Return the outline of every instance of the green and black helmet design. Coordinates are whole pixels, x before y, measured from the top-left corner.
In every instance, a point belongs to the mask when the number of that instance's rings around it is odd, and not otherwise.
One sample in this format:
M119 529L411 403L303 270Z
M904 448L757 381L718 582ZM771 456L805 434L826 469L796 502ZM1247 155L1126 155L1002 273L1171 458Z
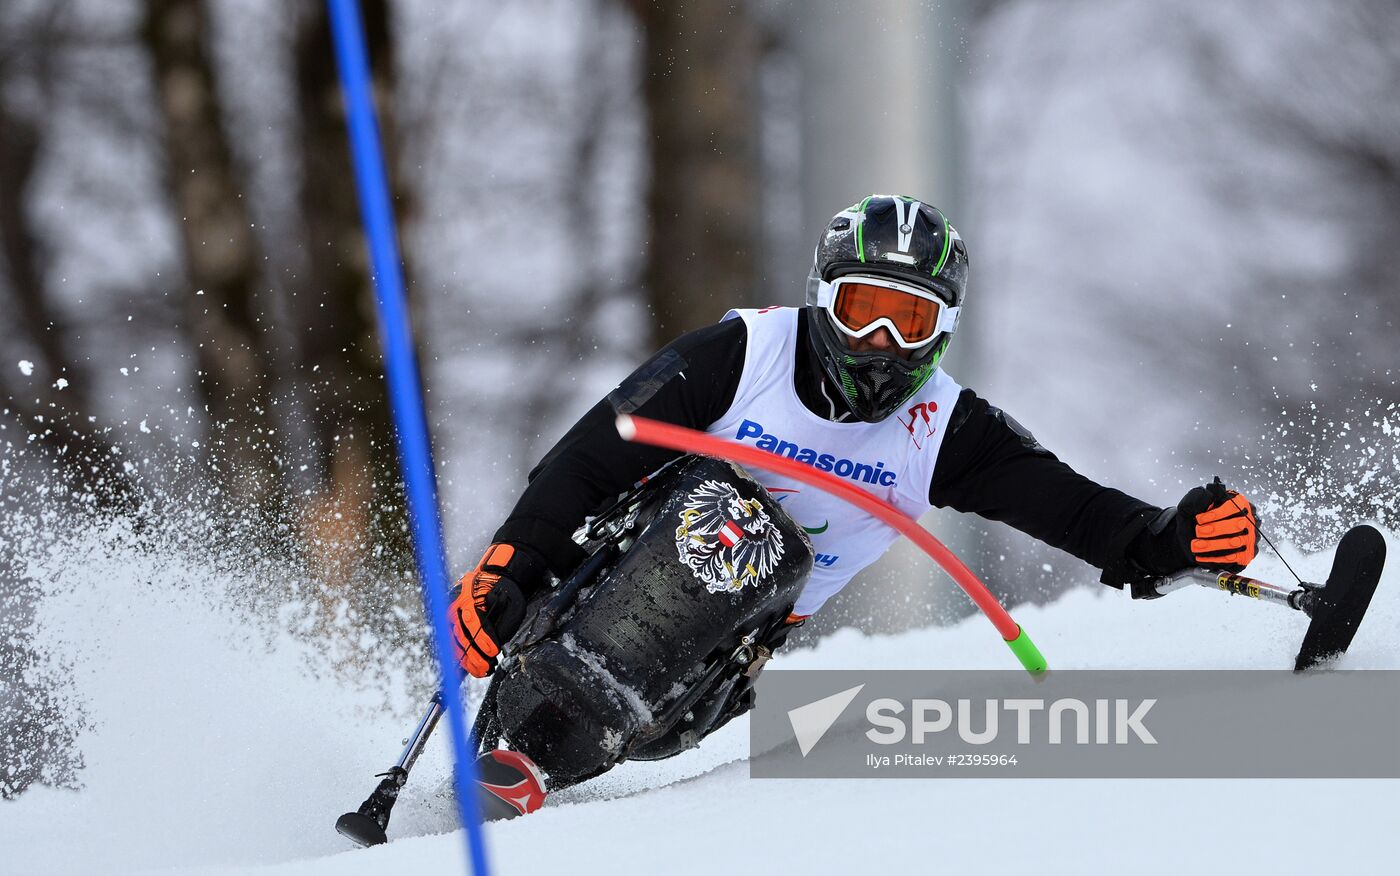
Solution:
M932 375L947 348L952 332L945 332L907 359L886 352L852 353L845 335L835 327L828 312L817 303L820 285L844 275L855 274L889 277L930 291L951 307L962 307L968 275L968 256L963 240L939 209L905 196L872 195L833 216L816 247L812 271L808 278L806 300L810 324L809 339L827 377L840 388L856 417L867 422L880 422L899 409Z

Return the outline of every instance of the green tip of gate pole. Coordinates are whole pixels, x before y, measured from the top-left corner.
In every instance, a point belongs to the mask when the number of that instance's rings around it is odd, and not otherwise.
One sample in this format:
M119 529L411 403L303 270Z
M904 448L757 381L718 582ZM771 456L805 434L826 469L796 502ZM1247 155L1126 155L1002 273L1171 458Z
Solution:
M1041 676L1048 668L1046 660L1024 630L1018 626L1018 635L1014 639L1006 640L1006 643L1025 669L1034 676Z

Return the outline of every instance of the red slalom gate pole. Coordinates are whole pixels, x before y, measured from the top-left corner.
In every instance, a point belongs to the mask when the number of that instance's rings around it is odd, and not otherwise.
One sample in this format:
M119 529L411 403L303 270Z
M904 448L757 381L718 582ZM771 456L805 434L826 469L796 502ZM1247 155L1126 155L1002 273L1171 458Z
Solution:
M865 491L830 474L795 460L687 428L642 417L621 414L616 421L616 428L623 439L689 453L697 453L775 472L827 492L868 512L906 536L938 563L967 594L990 621L1026 670L1037 677L1047 669L1046 661L1027 634L969 568L934 536L898 509Z

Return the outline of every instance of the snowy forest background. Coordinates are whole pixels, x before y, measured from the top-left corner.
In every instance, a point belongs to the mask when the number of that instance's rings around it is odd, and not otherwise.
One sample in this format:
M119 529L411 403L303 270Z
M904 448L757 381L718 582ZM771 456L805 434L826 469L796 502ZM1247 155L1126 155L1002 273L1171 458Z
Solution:
M947 366L1083 472L1161 505L1216 474L1261 500L1265 529L1315 550L1357 518L1394 523L1400 247L1400 8L1393 3L1039 1L838 4L878 34L920 17L953 99L935 137L892 144L880 124L852 123L795 59L825 45L830 67L890 115L924 112L919 89L903 104L889 88L906 73L796 0L678 3L637 0L363 0L405 249L454 569L473 563L541 455L586 408L658 345L739 305L797 303L821 219L863 195L855 167L844 196L817 204L803 177L812 118L846 144L944 166L935 192L890 185L948 208L972 253L968 313ZM355 673L389 658L426 668L387 420L368 279L323 5L313 0L9 0L0 9L0 559L0 792L72 778L58 665L39 652L33 614L56 553L88 571L64 581L100 603L103 577L127 555L204 559L226 587L231 628L256 636L246 618L263 617L325 643L334 670ZM926 562L904 557L865 574L805 635L848 625L887 630L940 621L965 609ZM1001 595L1038 601L1095 580L1092 569L985 523L938 516L936 525Z

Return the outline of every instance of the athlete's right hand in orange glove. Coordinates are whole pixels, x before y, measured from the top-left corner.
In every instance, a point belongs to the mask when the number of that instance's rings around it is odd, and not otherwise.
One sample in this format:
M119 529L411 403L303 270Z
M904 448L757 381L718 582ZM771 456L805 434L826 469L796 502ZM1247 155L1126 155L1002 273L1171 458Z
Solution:
M524 618L527 599L521 585L528 587L537 583L538 565L530 555L512 545L498 543L490 546L477 566L462 578L453 594L449 615L461 666L474 677L486 677L494 668L501 648L518 630Z

